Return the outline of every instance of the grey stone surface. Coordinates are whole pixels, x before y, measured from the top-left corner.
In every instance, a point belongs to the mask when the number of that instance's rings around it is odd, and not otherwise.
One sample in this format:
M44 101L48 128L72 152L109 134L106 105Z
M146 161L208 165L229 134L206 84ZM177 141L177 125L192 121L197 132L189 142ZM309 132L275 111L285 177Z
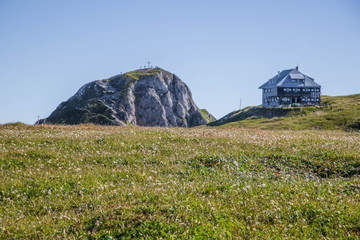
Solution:
M54 112L47 118L41 120L41 123L56 124L69 124L92 123L106 125L129 125L171 127L192 127L209 123L209 117L204 116L194 102L190 90L182 80L175 75L162 69L142 69L120 75L115 76L109 79L93 81L80 88L76 94L67 101L60 104Z

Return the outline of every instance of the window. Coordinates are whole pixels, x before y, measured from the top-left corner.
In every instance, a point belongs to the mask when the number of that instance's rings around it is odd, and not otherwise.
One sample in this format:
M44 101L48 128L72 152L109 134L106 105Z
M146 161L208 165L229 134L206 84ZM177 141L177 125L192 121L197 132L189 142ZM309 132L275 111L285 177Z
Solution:
M319 92L321 90L318 88L317 87L316 92Z
M311 88L311 92L314 92L314 90L315 89Z

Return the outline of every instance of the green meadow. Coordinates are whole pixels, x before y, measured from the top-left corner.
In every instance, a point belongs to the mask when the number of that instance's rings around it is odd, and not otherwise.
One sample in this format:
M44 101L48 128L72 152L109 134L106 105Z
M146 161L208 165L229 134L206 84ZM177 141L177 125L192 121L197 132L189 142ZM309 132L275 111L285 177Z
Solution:
M213 128L207 127L187 129L174 128L118 127L88 125L66 126L8 124L0 126L0 239L360 239L360 133L356 132L317 130L292 131L288 130L261 130L242 128Z

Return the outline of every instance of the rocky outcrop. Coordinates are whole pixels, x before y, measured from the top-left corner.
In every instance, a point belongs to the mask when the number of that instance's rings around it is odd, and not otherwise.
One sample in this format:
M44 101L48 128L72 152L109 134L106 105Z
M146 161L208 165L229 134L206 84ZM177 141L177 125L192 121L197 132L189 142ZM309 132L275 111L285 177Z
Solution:
M201 110L197 107L192 98L191 92L184 82L177 76L157 67L156 69L142 69L115 76L108 79L94 81L87 84L80 88L76 94L67 101L60 104L54 112L47 118L40 121L40 123L55 124L71 124L90 123L106 125L128 125L174 127L190 127L207 124L212 120L216 120L207 111Z

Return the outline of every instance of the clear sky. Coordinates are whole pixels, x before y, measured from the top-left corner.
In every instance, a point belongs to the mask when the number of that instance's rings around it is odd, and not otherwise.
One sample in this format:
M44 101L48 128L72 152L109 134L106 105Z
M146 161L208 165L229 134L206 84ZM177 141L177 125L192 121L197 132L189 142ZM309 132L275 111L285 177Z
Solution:
M91 81L108 77L136 69L150 61L152 65L156 65L176 74L189 86L196 104L201 108L205 108L217 118L239 108L240 97L243 107L261 104L261 91L257 88L280 70L293 68L298 65L301 72L313 78L323 87L322 94L334 96L360 93L360 0L304 0L300 1L284 0L213 0L183 0L179 1L163 0L142 1L138 0L96 0L0 0L0 123L17 122L34 123L38 117L45 118L62 102L73 96L81 86Z

